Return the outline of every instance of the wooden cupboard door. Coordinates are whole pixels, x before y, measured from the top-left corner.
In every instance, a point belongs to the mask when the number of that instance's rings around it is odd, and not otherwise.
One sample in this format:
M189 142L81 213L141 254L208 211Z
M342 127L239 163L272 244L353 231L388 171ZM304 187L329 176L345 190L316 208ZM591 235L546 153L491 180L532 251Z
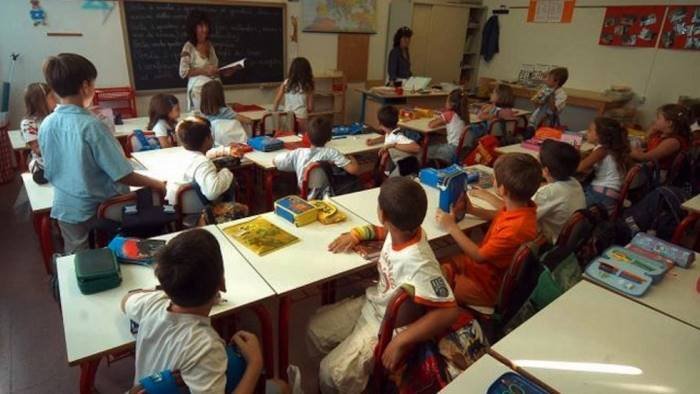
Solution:
M427 55L425 59L425 74L414 73L414 75L424 75L432 78L432 83L445 82L452 82L459 83L460 73L460 65L463 55L468 22L469 8L445 5L434 5L430 14L430 29Z
M435 38L431 36L431 23L433 6L428 4L414 4L413 8L412 25L413 35L411 39L411 44L409 48L411 63L411 71L414 76L427 76L427 68L429 57L430 46Z

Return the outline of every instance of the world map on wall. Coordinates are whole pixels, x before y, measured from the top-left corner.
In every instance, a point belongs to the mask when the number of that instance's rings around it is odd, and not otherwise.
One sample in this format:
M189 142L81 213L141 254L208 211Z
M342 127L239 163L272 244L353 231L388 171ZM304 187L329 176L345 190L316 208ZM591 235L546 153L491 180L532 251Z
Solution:
M364 33L374 33L376 30L376 0L302 0L302 18L304 31L319 32L341 32Z

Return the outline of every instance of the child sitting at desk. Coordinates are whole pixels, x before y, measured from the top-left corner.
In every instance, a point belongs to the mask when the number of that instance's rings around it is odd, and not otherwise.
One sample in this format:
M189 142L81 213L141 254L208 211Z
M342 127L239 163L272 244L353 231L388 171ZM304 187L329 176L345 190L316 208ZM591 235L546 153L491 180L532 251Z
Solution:
M463 133L467 131L468 135L465 139L465 146L470 146L476 143L477 137L472 135L468 130L464 130L469 121L469 115L467 95L463 92L461 87L450 92L446 99L446 108L440 116L430 121L429 128L446 127L447 143L439 144L431 144L428 148L428 159L437 159L450 164L454 162L458 159L456 153Z
M287 78L279 88L274 100L273 111L276 111L284 98L284 110L288 112L293 112L295 116L297 124L297 131L300 133L306 133L308 124L307 119L313 107L313 96L315 87L312 69L309 61L303 57L297 57L292 62L290 66Z
M167 189L166 198L173 205L177 204L177 193L180 187L194 182L201 193L208 201L212 202L228 192L228 196L231 200L234 183L234 177L230 170L225 167L218 171L212 161L206 157L206 152L213 147L213 139L209 121L204 118L195 116L187 118L178 123L176 130L179 139L187 154L187 163L178 163L185 166L185 171L174 179L169 180Z
M548 139L543 142L539 153L539 157L542 168L542 175L546 183L538 188L532 199L537 207L537 222L539 230L550 242L554 243L563 227L575 211L586 207L586 202L582 186L574 176L580 161L580 155L577 149L569 144L559 141ZM503 206L503 200L485 190L480 189L472 192L472 196L483 199L499 209Z
M508 85L502 84L498 84L494 89L490 96L489 102L480 108L477 117L482 122L471 124L470 132L476 137L480 137L488 133L493 123L499 120L515 120L516 118L513 109L515 98L512 88ZM497 130L496 133L501 133L505 134L505 130Z
M645 162L649 161L657 163L661 172L661 181L664 181L668 172L671 168L678 153L688 149L690 137L690 115L687 108L678 104L668 104L658 108L656 120L647 133L647 150L645 151L640 148L633 149L630 155L635 161Z
M24 97L26 113L20 124L21 134L24 141L30 149L31 153L31 158L28 164L28 168L36 182L41 184L46 183L43 173L43 161L38 141L38 133L39 127L44 118L50 114L56 106L56 99L52 91L46 83L32 83L27 86Z
M152 290L133 290L125 295L121 303L121 309L131 321L137 324L135 367L135 385L139 384L140 379L166 370L177 371L191 393L224 393L227 383L228 360L224 341L212 327L209 315L213 306L220 301L219 291L226 291L223 261L218 240L209 232L202 229L195 229L181 233L168 242L159 255L154 271L160 285ZM255 335L240 330L230 338L246 361L246 370L233 393L253 393L263 368L263 359L260 346Z
M390 176L405 175L409 175L418 171L419 165L416 155L420 152L421 148L419 144L406 136L398 126L399 115L399 111L393 106L388 105L381 108L378 114L378 120L380 125L380 129L385 135L366 140L369 146L384 142L384 146L379 151L379 156L389 154L393 167Z
M151 99L149 107L149 121L146 129L153 131L159 143L161 148L168 148L173 146L177 143L174 130L180 116L180 110L179 103L176 97L172 95L156 94Z
M421 227L427 208L427 198L424 190L419 184L405 177L393 177L382 183L378 199L378 217L383 227L369 225L354 229L348 234L343 234L329 245L331 252L348 252L362 240L385 239L377 266L379 273L379 283L367 289L365 296L347 300L322 308L313 316L309 325L309 339L320 352L329 353L321 360L319 382L321 392L336 392L361 393L366 387L372 367L373 354L380 326L389 302L400 288L410 288L415 303L425 307L426 313L393 337L382 357L383 365L393 372L412 345L428 340L447 329L457 317L458 311L451 291L441 272L440 267Z
M330 148L325 146L331 139L332 135L332 128L330 120L324 117L317 117L312 120L309 126L308 137L311 144L311 148L298 148L294 150L279 154L273 159L273 163L278 170L283 171L294 171L297 177L298 185L301 189L305 171L309 164L322 161L331 163L352 175L358 175L360 168L356 161L353 157L347 157L334 148ZM313 191L309 194L314 197L318 194L318 191Z
M125 158L123 150L115 138L104 125L87 110L94 96L97 70L89 60L77 54L63 53L48 58L43 67L44 76L49 86L59 98L59 104L51 115L46 117L39 128L39 144L44 160L44 176L54 186L54 198L51 213L52 218L57 219L64 242L64 252L70 254L89 247L88 235L96 221L97 207L104 201L119 194L128 193L128 186L150 187L155 190L165 190L163 182L135 173L131 163Z
M493 307L496 303L503 276L512 262L514 256L520 246L535 239L537 232L537 220L536 207L531 199L539 187L542 176L541 166L535 158L526 153L511 153L500 156L494 164L495 188L504 201L504 207L497 211L474 207L465 194L466 213L492 222L480 246L473 242L458 226L454 207L448 214L437 208L436 221L443 229L449 233L464 253L441 262L446 276L453 279L455 297L460 305L468 306Z
M559 121L559 115L566 105L567 95L562 87L568 79L568 69L560 67L550 70L544 82L545 86L542 87L531 100L536 107L530 117L528 124L528 129L531 135L535 133L534 132L548 117L552 125L558 125Z
M236 113L226 103L222 84L217 80L208 81L202 88L201 97L201 111L205 118L210 120L215 146L227 146L233 143L245 143L247 139L247 134L241 123L236 118Z

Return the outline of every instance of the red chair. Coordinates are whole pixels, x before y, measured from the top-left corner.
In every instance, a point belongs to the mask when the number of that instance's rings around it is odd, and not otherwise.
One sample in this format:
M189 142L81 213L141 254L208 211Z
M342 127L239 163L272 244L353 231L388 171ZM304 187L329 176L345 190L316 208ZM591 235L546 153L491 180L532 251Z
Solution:
M182 186L177 190L176 197L177 204L175 206L175 210L178 217L178 221L177 223L178 229L191 228L197 227L198 221L202 211L205 207L205 205L200 197L198 196L193 184L187 184Z
M123 207L137 203L137 196L135 192L131 192L126 194L115 196L105 201L98 206L97 215L97 219L108 219L117 222L122 222L122 215ZM109 240L106 239L106 235L97 231L95 241L97 247L105 246ZM153 199L154 205L162 205L163 203L164 197L162 192L153 190Z
M615 207L611 215L610 214L610 219L614 221L621 215L625 207L624 205L631 188L633 184L637 179L642 169L642 164L636 164L627 172L626 176L621 188L619 197Z
M391 161L391 158L388 152L385 151L379 158L375 166L374 173L374 182L376 187L380 186L388 176L387 174L389 170L388 166Z
M330 181L327 176L323 168L324 164L321 162L312 162L305 168L302 179L300 195L302 198L307 199L311 190L326 187L330 185Z
M575 211L564 225L556 241L556 246L564 248L568 251L573 252L577 251L579 247L589 239L595 225L590 217L586 215L586 209Z
M700 217L697 213L690 212L681 222L677 227L674 232L672 239L672 243L682 246L686 246L683 243L683 239L688 231L694 229L697 222ZM692 247L696 252L700 252L700 232L695 234L695 238L693 242Z
M291 134L298 134L296 118L293 112L272 112L264 115L260 123L260 127L261 135L273 135L282 132L291 132Z
M136 107L134 90L130 87L115 87L113 88L100 88L95 90L95 94L93 100L93 104L105 108L111 108L116 114L120 114L122 118L133 118L137 117L137 112Z

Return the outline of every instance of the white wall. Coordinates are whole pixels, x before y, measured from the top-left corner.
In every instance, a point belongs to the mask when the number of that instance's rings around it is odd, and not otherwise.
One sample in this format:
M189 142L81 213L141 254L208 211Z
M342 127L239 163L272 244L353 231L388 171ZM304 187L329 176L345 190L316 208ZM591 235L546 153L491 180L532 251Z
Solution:
M539 24L526 22L527 9L510 9L510 15L499 15L500 35L500 53L489 63L481 62L478 76L510 80L515 79L522 64L553 64L569 67L570 77L566 87L602 91L614 84L630 86L636 93L646 98L646 102L640 107L642 124L646 125L653 118L656 108L665 103L677 101L679 95L700 96L700 51L667 50L663 49L610 47L597 45L605 12L605 8L575 8L571 24ZM599 0L578 0L576 5L637 5L698 4L698 0L611 0L607 2ZM483 4L493 9L503 4L510 6L527 6L528 0L485 0Z
M0 81L8 78L10 53L17 52L21 54L14 76L11 94L10 127L17 128L24 109L22 94L24 87L29 83L43 80L41 65L46 57L61 52L73 52L82 54L92 61L98 69L97 87L122 86L129 85L129 72L127 64L119 9L115 8L104 24L102 11L86 10L81 9L82 0L43 0L41 4L47 15L48 26L33 27L29 15L30 6L28 1L14 0L0 0ZM287 38L288 57L304 56L309 59L316 75L336 68L337 52L337 34L301 33L301 2L288 2L284 0L255 0L259 2L285 3L287 7L288 29L291 34L291 16L297 16L299 20L299 43L293 43ZM386 32L389 0L378 0L377 5L377 33L370 36L369 51L368 79L384 79ZM245 103L270 103L274 96L274 89L257 89L230 89L226 91L227 100ZM355 120L359 111L359 96L349 93L346 108L349 119ZM81 32L83 37L47 37L46 32ZM139 114L146 115L149 96L139 96L137 102ZM184 103L184 91L177 96Z

